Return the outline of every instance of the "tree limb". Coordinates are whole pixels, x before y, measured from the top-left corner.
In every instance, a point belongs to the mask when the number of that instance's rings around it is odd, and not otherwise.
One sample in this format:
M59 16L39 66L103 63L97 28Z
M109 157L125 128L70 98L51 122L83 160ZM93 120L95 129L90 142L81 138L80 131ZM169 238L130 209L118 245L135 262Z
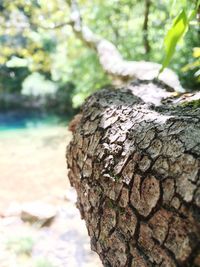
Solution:
M143 30L143 34L144 46L146 54L150 54L148 53L152 50L151 49L148 36L148 25L149 17L149 13L151 2L150 0L145 0L145 10L144 15Z
M168 103L155 105L149 104L149 96L145 95L149 92L150 96L154 102L159 92L163 94L164 89L153 83L135 82L117 90L104 89L97 92L88 98L82 108L81 112L72 123L73 138L67 149L68 175L71 184L77 191L77 206L86 224L91 240L91 248L98 253L104 266L126 266L139 267L150 266L187 267L191 266L200 267L200 248L199 244L200 236L200 185L200 109L192 106L185 106Z
M93 48L97 53L98 58L100 63L103 67L104 71L113 77L119 79L124 82L125 81L134 80L132 79L151 80L157 78L161 67L161 65L156 63L143 61L130 61L124 60L122 56L119 52L115 45L109 41L99 36L98 36L87 27L83 23L78 4L76 0L66 0L70 6L71 10L71 14L70 19L73 30L79 39L80 38L89 48ZM178 91L183 91L177 76L173 71L169 69L165 69L159 76L159 80L163 81L164 83Z

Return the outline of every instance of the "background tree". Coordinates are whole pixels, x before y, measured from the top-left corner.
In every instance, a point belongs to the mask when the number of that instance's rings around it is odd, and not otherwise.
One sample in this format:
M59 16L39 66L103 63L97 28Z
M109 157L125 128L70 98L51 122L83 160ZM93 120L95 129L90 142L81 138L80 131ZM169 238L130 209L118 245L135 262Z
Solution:
M0 15L1 25L0 39L1 49L0 53L1 75L1 90L12 91L20 91L24 79L33 72L38 72L48 79L52 80L58 87L62 86L67 82L72 80L76 87L73 93L73 102L75 106L80 105L84 98L104 85L112 82L110 78L106 76L102 69L94 52L86 47L82 42L75 37L70 25L68 25L70 14L70 10L69 6L65 0L49 0L48 4L43 0L35 0L23 1L19 0L9 1L8 0L1 3ZM174 18L182 7L184 6L188 12L194 6L196 1L156 1L152 1L147 13L145 6L146 1L115 0L109 1L81 1L80 3L80 9L86 25L90 25L91 29L97 34L114 43L122 54L125 59L134 60L148 60L161 63L164 56L164 52L162 46L162 41ZM199 38L198 25L192 20L190 27L191 27L184 39L178 46L174 59L169 66L178 73L181 79L183 86L190 89L198 88L198 71L199 67L198 63L193 56L198 57L197 48L199 45ZM148 12L148 29L143 31L147 24L145 21L145 13L147 18ZM146 53L147 46L151 47L151 51ZM148 35L148 46L145 40ZM78 77L82 77L81 81Z

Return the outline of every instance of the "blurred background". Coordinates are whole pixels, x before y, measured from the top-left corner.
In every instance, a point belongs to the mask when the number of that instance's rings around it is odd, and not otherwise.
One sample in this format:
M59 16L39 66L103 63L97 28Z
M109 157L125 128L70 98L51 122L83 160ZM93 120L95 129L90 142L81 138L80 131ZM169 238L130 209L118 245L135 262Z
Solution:
M67 129L67 124L80 107L86 97L104 86L112 84L112 80L103 71L93 50L87 48L74 34L68 22L70 14L70 10L66 0L0 0L0 267L78 267L101 266L99 259L94 253L90 252L90 247L86 229L75 207L75 194L70 187L67 178L67 169L65 159L65 148L71 137L71 133ZM188 10L198 1L174 0L139 0L80 0L79 4L84 23L90 27L94 32L113 42L125 58L129 60L146 60L161 63L164 57L163 46L164 37L174 18L182 7ZM179 44L170 66L179 76L183 87L191 91L199 89L200 79L200 50L199 46L200 34L198 23L194 21L190 23L190 28L185 37Z

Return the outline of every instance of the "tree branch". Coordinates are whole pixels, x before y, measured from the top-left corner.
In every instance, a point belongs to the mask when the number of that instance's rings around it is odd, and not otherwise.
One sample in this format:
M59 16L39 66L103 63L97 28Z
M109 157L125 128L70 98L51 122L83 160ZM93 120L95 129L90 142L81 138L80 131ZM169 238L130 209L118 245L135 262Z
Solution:
M26 29L30 27L39 28L46 30L53 30L61 28L68 25L71 25L71 21L65 22L58 24L57 24L53 26L46 26L29 21L29 24L28 25L24 24L25 25L20 25L16 27L16 25L8 25L10 26L1 25L1 29L2 28L5 30L10 29L8 30L12 29L16 29L16 28L20 30L22 30Z
M70 5L71 11L70 17L71 25L74 31L78 38L80 38L87 46L96 50L97 50L98 43L100 42L101 38L96 35L87 27L82 24L82 18L79 9L78 4L76 0L67 0L68 4Z
M144 15L143 30L143 37L144 43L145 53L148 55L151 49L148 36L148 28L149 14L151 2L150 0L145 0L145 10Z
M48 27L41 25L33 24L36 26L46 30L52 30L61 28L68 25L71 25L71 21L67 21L69 22L65 22L52 26L54 27Z
M130 61L124 60L114 44L107 40L97 35L93 32L86 26L83 23L78 4L76 0L67 0L67 1L71 8L71 14L70 18L72 27L77 37L81 39L87 46L96 50L100 63L103 67L104 71L113 77L119 79L124 82L125 81L134 80L132 79L150 80L154 79L158 76L161 65L156 63L151 62L139 61ZM159 76L159 80L163 81L166 84L178 91L183 91L177 76L173 71L169 69L165 69Z

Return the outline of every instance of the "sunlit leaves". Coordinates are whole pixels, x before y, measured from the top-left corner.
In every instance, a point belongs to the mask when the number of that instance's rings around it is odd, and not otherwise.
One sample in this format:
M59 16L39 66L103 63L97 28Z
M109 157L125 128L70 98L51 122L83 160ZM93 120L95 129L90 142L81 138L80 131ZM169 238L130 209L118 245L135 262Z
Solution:
M198 58L200 58L200 47L195 47L193 50L193 57Z
M172 25L172 26L167 33L164 40L165 56L165 58L162 64L162 67L160 71L161 73L164 69L164 68L168 66L170 62L175 51L176 47L178 43L181 39L188 29L189 23L185 10L182 10L178 16L175 19Z
M18 68L27 62L27 73L35 71L44 74L49 78L57 83L62 85L69 81L73 82L76 87L75 93L73 101L76 106L82 102L85 97L95 90L110 82L110 81L103 71L94 52L90 49L86 48L82 42L75 36L69 26L54 28L54 26L65 23L69 20L69 8L66 0L4 0L0 5L0 68L10 66L7 71L16 72L15 78L19 77L19 73L23 70ZM146 58L142 35L143 37L142 29L144 9L144 0L140 1L134 0L78 0L83 18L83 22L87 25L96 33L109 40L115 44L125 58L129 60L145 60ZM175 16L181 8L185 8L188 19L190 17L189 12L193 7L197 0L161 0L152 1L149 19L149 39L152 49L148 59L152 61L161 62L163 55L163 51L159 49L165 33L171 22L171 17ZM192 56L192 48L198 46L197 42L197 38L194 30L187 39L188 43L183 43L181 48L174 55L171 66L181 74L181 67L187 64L192 64L195 60ZM172 55L173 49L168 49ZM187 73L183 73L183 76L187 77ZM194 12L193 14L193 21L195 21ZM19 66L14 69L11 66Z
M190 70L196 70L194 74L194 76L198 83L199 81L200 83L200 47L195 47L193 50L193 54L194 60L191 60L193 61L185 65L182 69L183 72L186 72Z

